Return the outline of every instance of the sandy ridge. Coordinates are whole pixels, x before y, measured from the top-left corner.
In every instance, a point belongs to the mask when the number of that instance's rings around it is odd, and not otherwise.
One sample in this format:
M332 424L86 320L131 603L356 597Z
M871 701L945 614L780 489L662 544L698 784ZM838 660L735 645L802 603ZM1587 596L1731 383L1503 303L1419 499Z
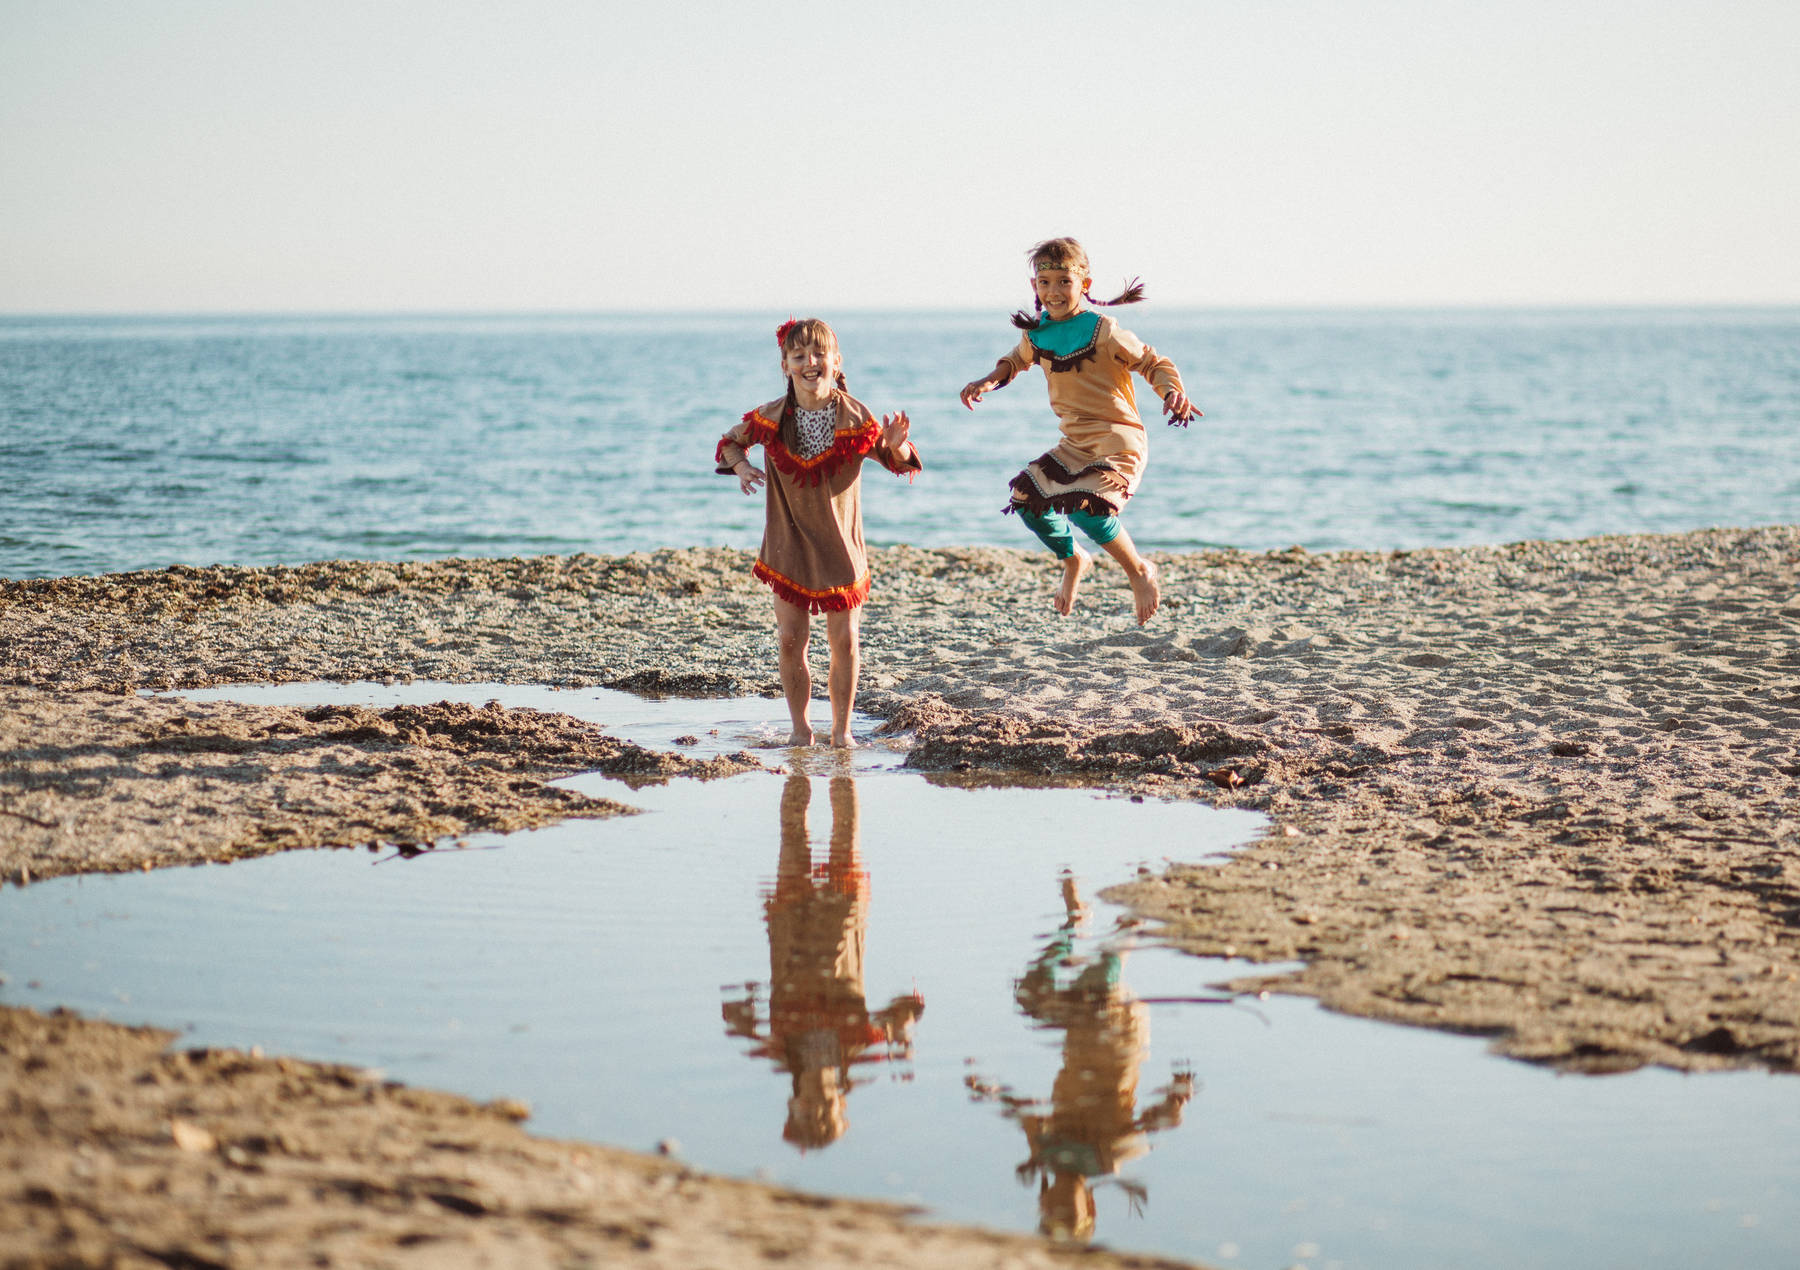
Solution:
M295 848L368 846L416 853L445 838L478 830L513 831L576 817L595 818L631 812L629 806L546 783L554 777L598 769L636 783L679 775L713 778L762 766L748 753L703 761L645 750L562 714L445 702L378 710L332 706L304 710L0 686L0 880L18 884L76 872L124 871L242 858Z

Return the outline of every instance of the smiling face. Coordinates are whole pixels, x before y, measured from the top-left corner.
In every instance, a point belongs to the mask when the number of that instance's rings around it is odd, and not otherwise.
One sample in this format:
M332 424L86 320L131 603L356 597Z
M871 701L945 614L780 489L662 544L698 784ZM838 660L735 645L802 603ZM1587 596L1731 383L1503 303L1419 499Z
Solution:
M1050 319L1060 321L1072 316L1081 310L1085 293L1091 285L1091 279L1083 271L1043 264L1034 272L1033 285L1037 299Z
M796 338L783 349L782 364L783 372L793 384L796 400L804 409L820 409L836 387L836 379L842 367L836 343L814 339Z

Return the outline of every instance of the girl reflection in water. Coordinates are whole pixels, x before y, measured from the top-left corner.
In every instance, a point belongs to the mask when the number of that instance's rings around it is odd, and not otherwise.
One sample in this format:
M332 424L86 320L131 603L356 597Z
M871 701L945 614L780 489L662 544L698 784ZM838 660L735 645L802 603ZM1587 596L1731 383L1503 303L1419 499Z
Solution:
M1136 1111L1138 1069L1148 1050L1147 1005L1133 998L1120 980L1126 947L1107 943L1090 959L1074 955L1074 937L1088 914L1071 875L1061 877L1066 916L1063 925L1016 984L1015 998L1023 1012L1042 1027L1064 1032L1063 1058L1046 1111L1041 1100L1021 1097L1006 1085L987 1082L971 1071L964 1079L975 1101L994 1101L1023 1128L1031 1155L1016 1171L1022 1183L1039 1182L1040 1231L1055 1238L1087 1241L1095 1229L1094 1186L1113 1180L1126 1192L1135 1213L1147 1198L1143 1185L1116 1177L1121 1165L1148 1152L1148 1135L1180 1124L1195 1083L1192 1074L1181 1066L1142 1114ZM1074 969L1074 978L1059 986L1058 970Z
M780 853L775 883L764 899L771 955L766 1031L759 1030L757 991L722 1006L727 1033L757 1041L750 1054L770 1059L793 1078L783 1138L803 1150L829 1146L849 1127L845 1105L855 1065L910 1057L912 1028L925 1006L918 992L895 997L886 1007L871 1014L865 999L862 970L870 879L860 860L857 797L854 781L845 774L830 779L832 827L828 857L815 863L806 825L812 784L806 775L790 775L782 796Z

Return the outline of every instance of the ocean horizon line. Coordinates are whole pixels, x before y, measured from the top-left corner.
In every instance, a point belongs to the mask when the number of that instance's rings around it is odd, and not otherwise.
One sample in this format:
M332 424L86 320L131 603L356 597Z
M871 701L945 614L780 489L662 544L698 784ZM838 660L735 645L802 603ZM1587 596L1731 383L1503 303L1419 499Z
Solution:
M832 305L743 307L654 306L571 308L324 308L0 310L0 323L211 321L481 321L584 320L640 317L762 320L769 315L800 308L847 317L974 317L1006 313L1007 305L908 306ZM1253 317L1361 315L1498 315L1513 316L1669 314L1800 314L1800 299L1779 301L1519 301L1220 304L1164 302L1149 296L1143 303L1162 313Z

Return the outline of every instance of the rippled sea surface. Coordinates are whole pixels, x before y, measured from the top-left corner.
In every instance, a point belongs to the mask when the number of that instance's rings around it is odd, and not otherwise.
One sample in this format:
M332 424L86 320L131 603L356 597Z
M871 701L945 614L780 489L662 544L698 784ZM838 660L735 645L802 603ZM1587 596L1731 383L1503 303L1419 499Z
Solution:
M527 317L0 318L0 577L30 577L191 564L621 552L684 545L756 545L762 507L711 470L715 438L747 408L781 394L770 314ZM1151 468L1126 522L1145 548L1390 548L1790 522L1800 517L1800 310L1237 313L1164 310L1148 305L1122 314L1130 327L1178 363L1207 418L1187 431L1151 423ZM1012 344L1012 330L1000 313L825 314L841 332L851 389L878 410L908 409L928 470L913 486L874 472L864 506L872 543L1033 545L1002 507L1008 477L1055 438L1041 378L1034 373L967 413L955 393Z

